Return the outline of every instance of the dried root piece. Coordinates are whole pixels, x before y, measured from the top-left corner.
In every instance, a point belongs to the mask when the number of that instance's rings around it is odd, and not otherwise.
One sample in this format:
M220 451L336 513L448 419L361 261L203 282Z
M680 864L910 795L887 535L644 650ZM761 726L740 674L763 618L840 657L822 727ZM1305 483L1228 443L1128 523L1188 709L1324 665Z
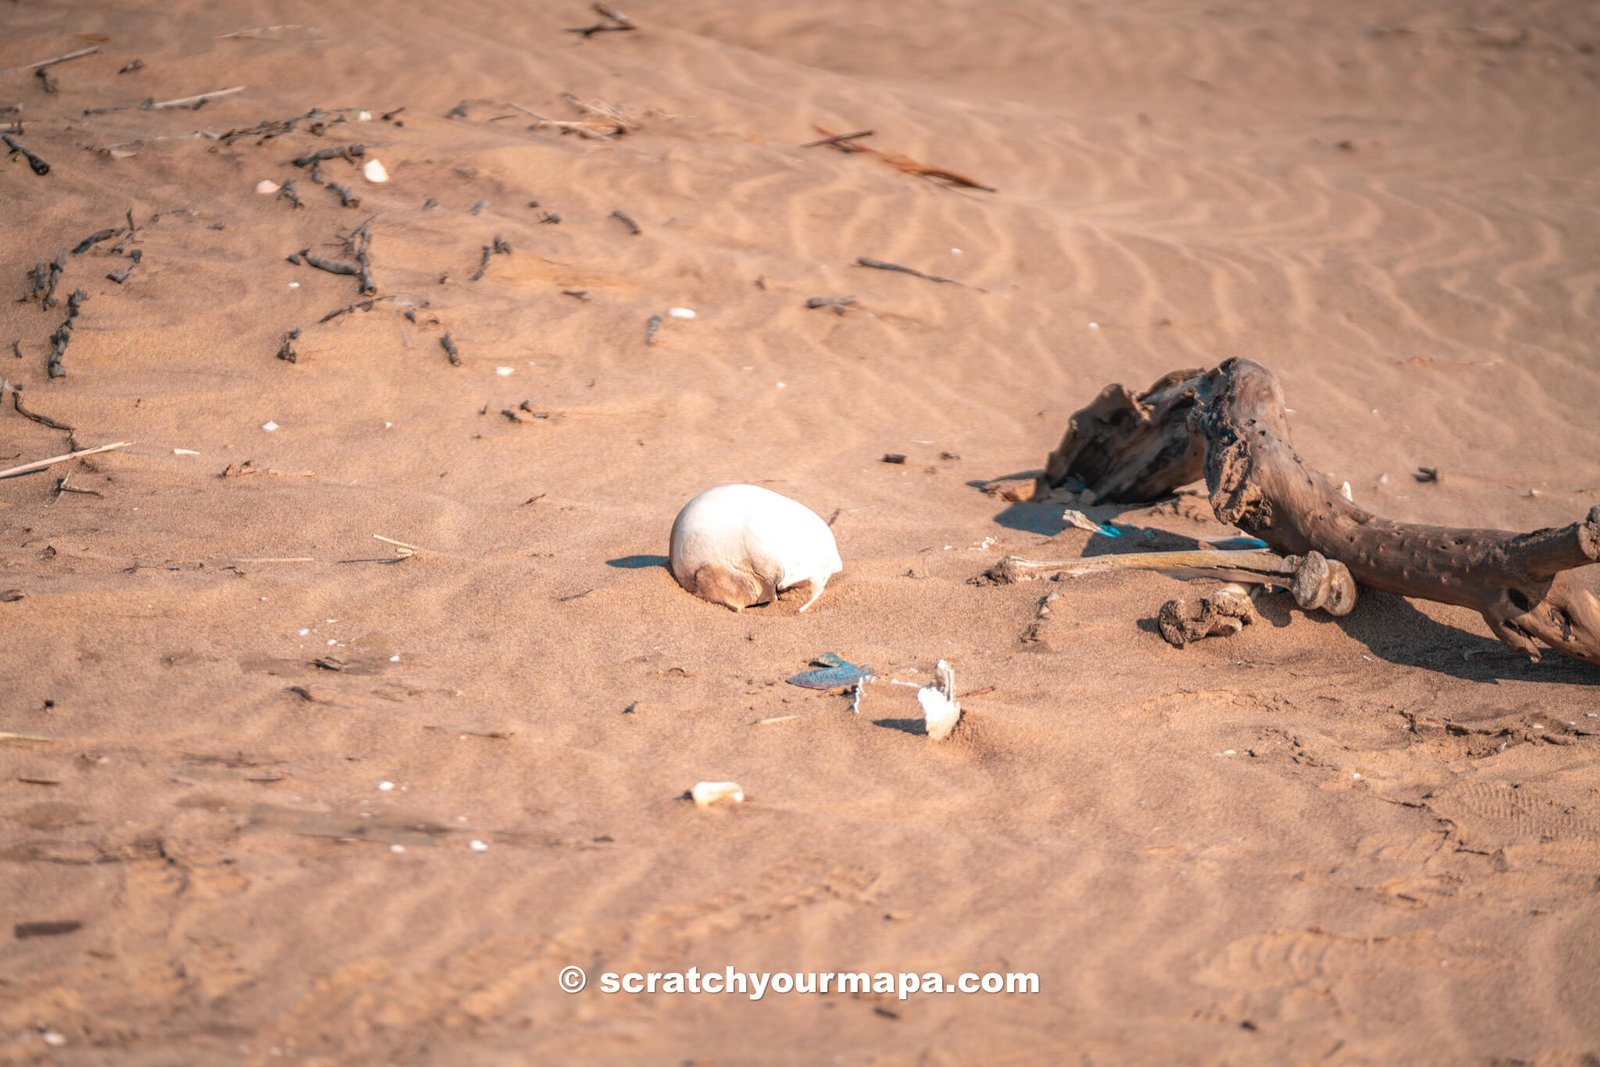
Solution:
M1257 616L1249 593L1242 585L1225 585L1209 596L1196 599L1179 598L1168 601L1160 609L1158 623L1162 637L1174 647L1181 648L1187 643L1213 636L1231 636L1256 621Z
M1519 534L1500 530L1424 526L1387 520L1353 504L1323 475L1305 464L1291 446L1281 388L1271 371L1249 360L1233 359L1208 372L1182 371L1168 375L1137 397L1119 385L1108 388L1093 404L1074 415L1060 446L1051 455L1039 488L1082 487L1098 501L1151 501L1203 475L1215 516L1261 539L1278 552L1342 563L1357 584L1398 595L1469 607L1479 612L1501 643L1538 661L1541 643L1576 658L1600 665L1600 597L1582 569L1600 561L1600 505L1570 526ZM1299 594L1315 601L1323 583L1309 573ZM1330 584L1324 606L1344 604L1344 593Z

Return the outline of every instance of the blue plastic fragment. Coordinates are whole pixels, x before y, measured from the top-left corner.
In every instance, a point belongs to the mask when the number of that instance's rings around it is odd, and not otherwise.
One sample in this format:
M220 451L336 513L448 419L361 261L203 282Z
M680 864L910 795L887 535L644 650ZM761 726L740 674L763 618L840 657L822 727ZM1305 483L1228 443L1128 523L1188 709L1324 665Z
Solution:
M1266 542L1257 538L1241 536L1213 543L1213 547L1220 549L1265 549L1269 547Z
M1109 538L1117 538L1122 536L1122 532L1107 522L1100 524L1099 534Z
M824 665L819 669L802 672L786 679L789 684L817 690L828 690L850 687L875 676L872 667L854 664L831 652L818 656L814 663Z

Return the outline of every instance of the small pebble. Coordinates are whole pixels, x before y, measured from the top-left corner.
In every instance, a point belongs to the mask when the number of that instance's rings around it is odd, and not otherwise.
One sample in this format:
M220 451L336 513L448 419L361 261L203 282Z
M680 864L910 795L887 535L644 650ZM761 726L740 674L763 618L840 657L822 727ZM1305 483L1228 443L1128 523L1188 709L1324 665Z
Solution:
M514 368L505 366L498 366L495 373L499 376L508 376L514 373Z
M363 165L362 172L368 182L381 183L389 181L389 175L386 169L378 159L374 158L369 160Z
M261 429L269 433L274 431L280 427L275 421L269 421L261 426Z
M405 846L398 844L392 844L390 847L390 851L396 854L400 854L406 851Z
M392 781L384 780L377 783L378 790L388 792L386 791L391 791L395 788L395 784Z
M488 850L488 844L481 840L475 839L468 844L472 851L477 852L484 852Z
M685 307L674 307L669 310L669 315L674 318L681 319L694 319L697 313L693 310Z

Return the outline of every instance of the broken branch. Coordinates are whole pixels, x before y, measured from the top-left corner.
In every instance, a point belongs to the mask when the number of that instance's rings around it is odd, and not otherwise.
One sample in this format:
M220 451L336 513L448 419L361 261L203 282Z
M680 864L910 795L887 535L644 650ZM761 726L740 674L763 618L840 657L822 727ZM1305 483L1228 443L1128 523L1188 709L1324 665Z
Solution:
M1080 483L1098 500L1149 501L1204 475L1216 517L1261 539L1278 552L1305 555L1314 552L1345 565L1358 584L1386 592L1478 610L1500 643L1537 661L1543 645L1600 665L1600 596L1573 572L1600 561L1600 504L1573 525L1527 533L1407 524L1383 518L1354 505L1323 475L1305 464L1291 446L1281 387L1269 369L1246 359L1231 359L1210 372L1186 371L1169 374L1139 396L1113 385L1071 419L1066 436L1049 458L1040 489Z

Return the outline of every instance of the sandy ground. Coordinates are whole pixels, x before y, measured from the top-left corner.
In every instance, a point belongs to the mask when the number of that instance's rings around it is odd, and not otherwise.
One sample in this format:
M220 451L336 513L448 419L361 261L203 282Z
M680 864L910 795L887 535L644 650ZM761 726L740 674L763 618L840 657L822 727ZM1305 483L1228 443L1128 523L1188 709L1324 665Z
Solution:
M1047 506L1005 504L977 486L1041 467L1072 414L1103 386L1249 355L1283 380L1301 453L1378 512L1408 520L1528 529L1573 521L1599 498L1600 40L1588 2L820 2L638 1L635 32L568 34L597 18L582 3L176 3L2 5L0 69L99 44L48 73L0 72L0 105L22 104L23 143L53 168L37 178L19 155L0 164L0 374L64 431L0 410L0 467L118 440L133 446L0 483L0 592L1 721L0 753L0 1059L78 1064L270 1062L1589 1063L1600 1053L1600 671L1552 655L1537 667L1502 651L1473 613L1371 594L1343 621L1278 606L1240 636L1173 650L1154 632L1155 609L1186 586L1153 573L995 587L969 581L1001 557L1108 551ZM696 491L730 480L769 485L832 519L847 569L804 616L793 599L737 615L689 596L662 565L673 514ZM563 965L599 972L706 969L1037 973L1037 996L612 996L557 988ZM947 744L922 737L915 691L941 657L954 664L967 715ZM360 297L358 279L287 262L300 249L342 260L342 236L369 216L375 304L319 322ZM782 683L827 651L878 668L861 706ZM1227 536L1194 498L1095 516L1178 538ZM953 190L864 154L802 147L821 126L997 188ZM390 171L380 186L343 158L320 166L361 200L350 208L291 159L352 142ZM620 108L630 131L591 139L532 119L607 121L563 96ZM749 794L738 809L699 811L680 797L696 781L726 779ZM28 301L28 270L66 250L55 308ZM316 109L329 114L276 137L203 138ZM47 357L73 289L87 293L55 381ZM198 111L136 106L241 85ZM959 285L856 267L860 255L908 265ZM69 251L131 213L140 230ZM292 178L303 208L254 191ZM805 302L853 296L844 315ZM373 534L419 546L405 561ZM273 358L293 328L296 362Z

